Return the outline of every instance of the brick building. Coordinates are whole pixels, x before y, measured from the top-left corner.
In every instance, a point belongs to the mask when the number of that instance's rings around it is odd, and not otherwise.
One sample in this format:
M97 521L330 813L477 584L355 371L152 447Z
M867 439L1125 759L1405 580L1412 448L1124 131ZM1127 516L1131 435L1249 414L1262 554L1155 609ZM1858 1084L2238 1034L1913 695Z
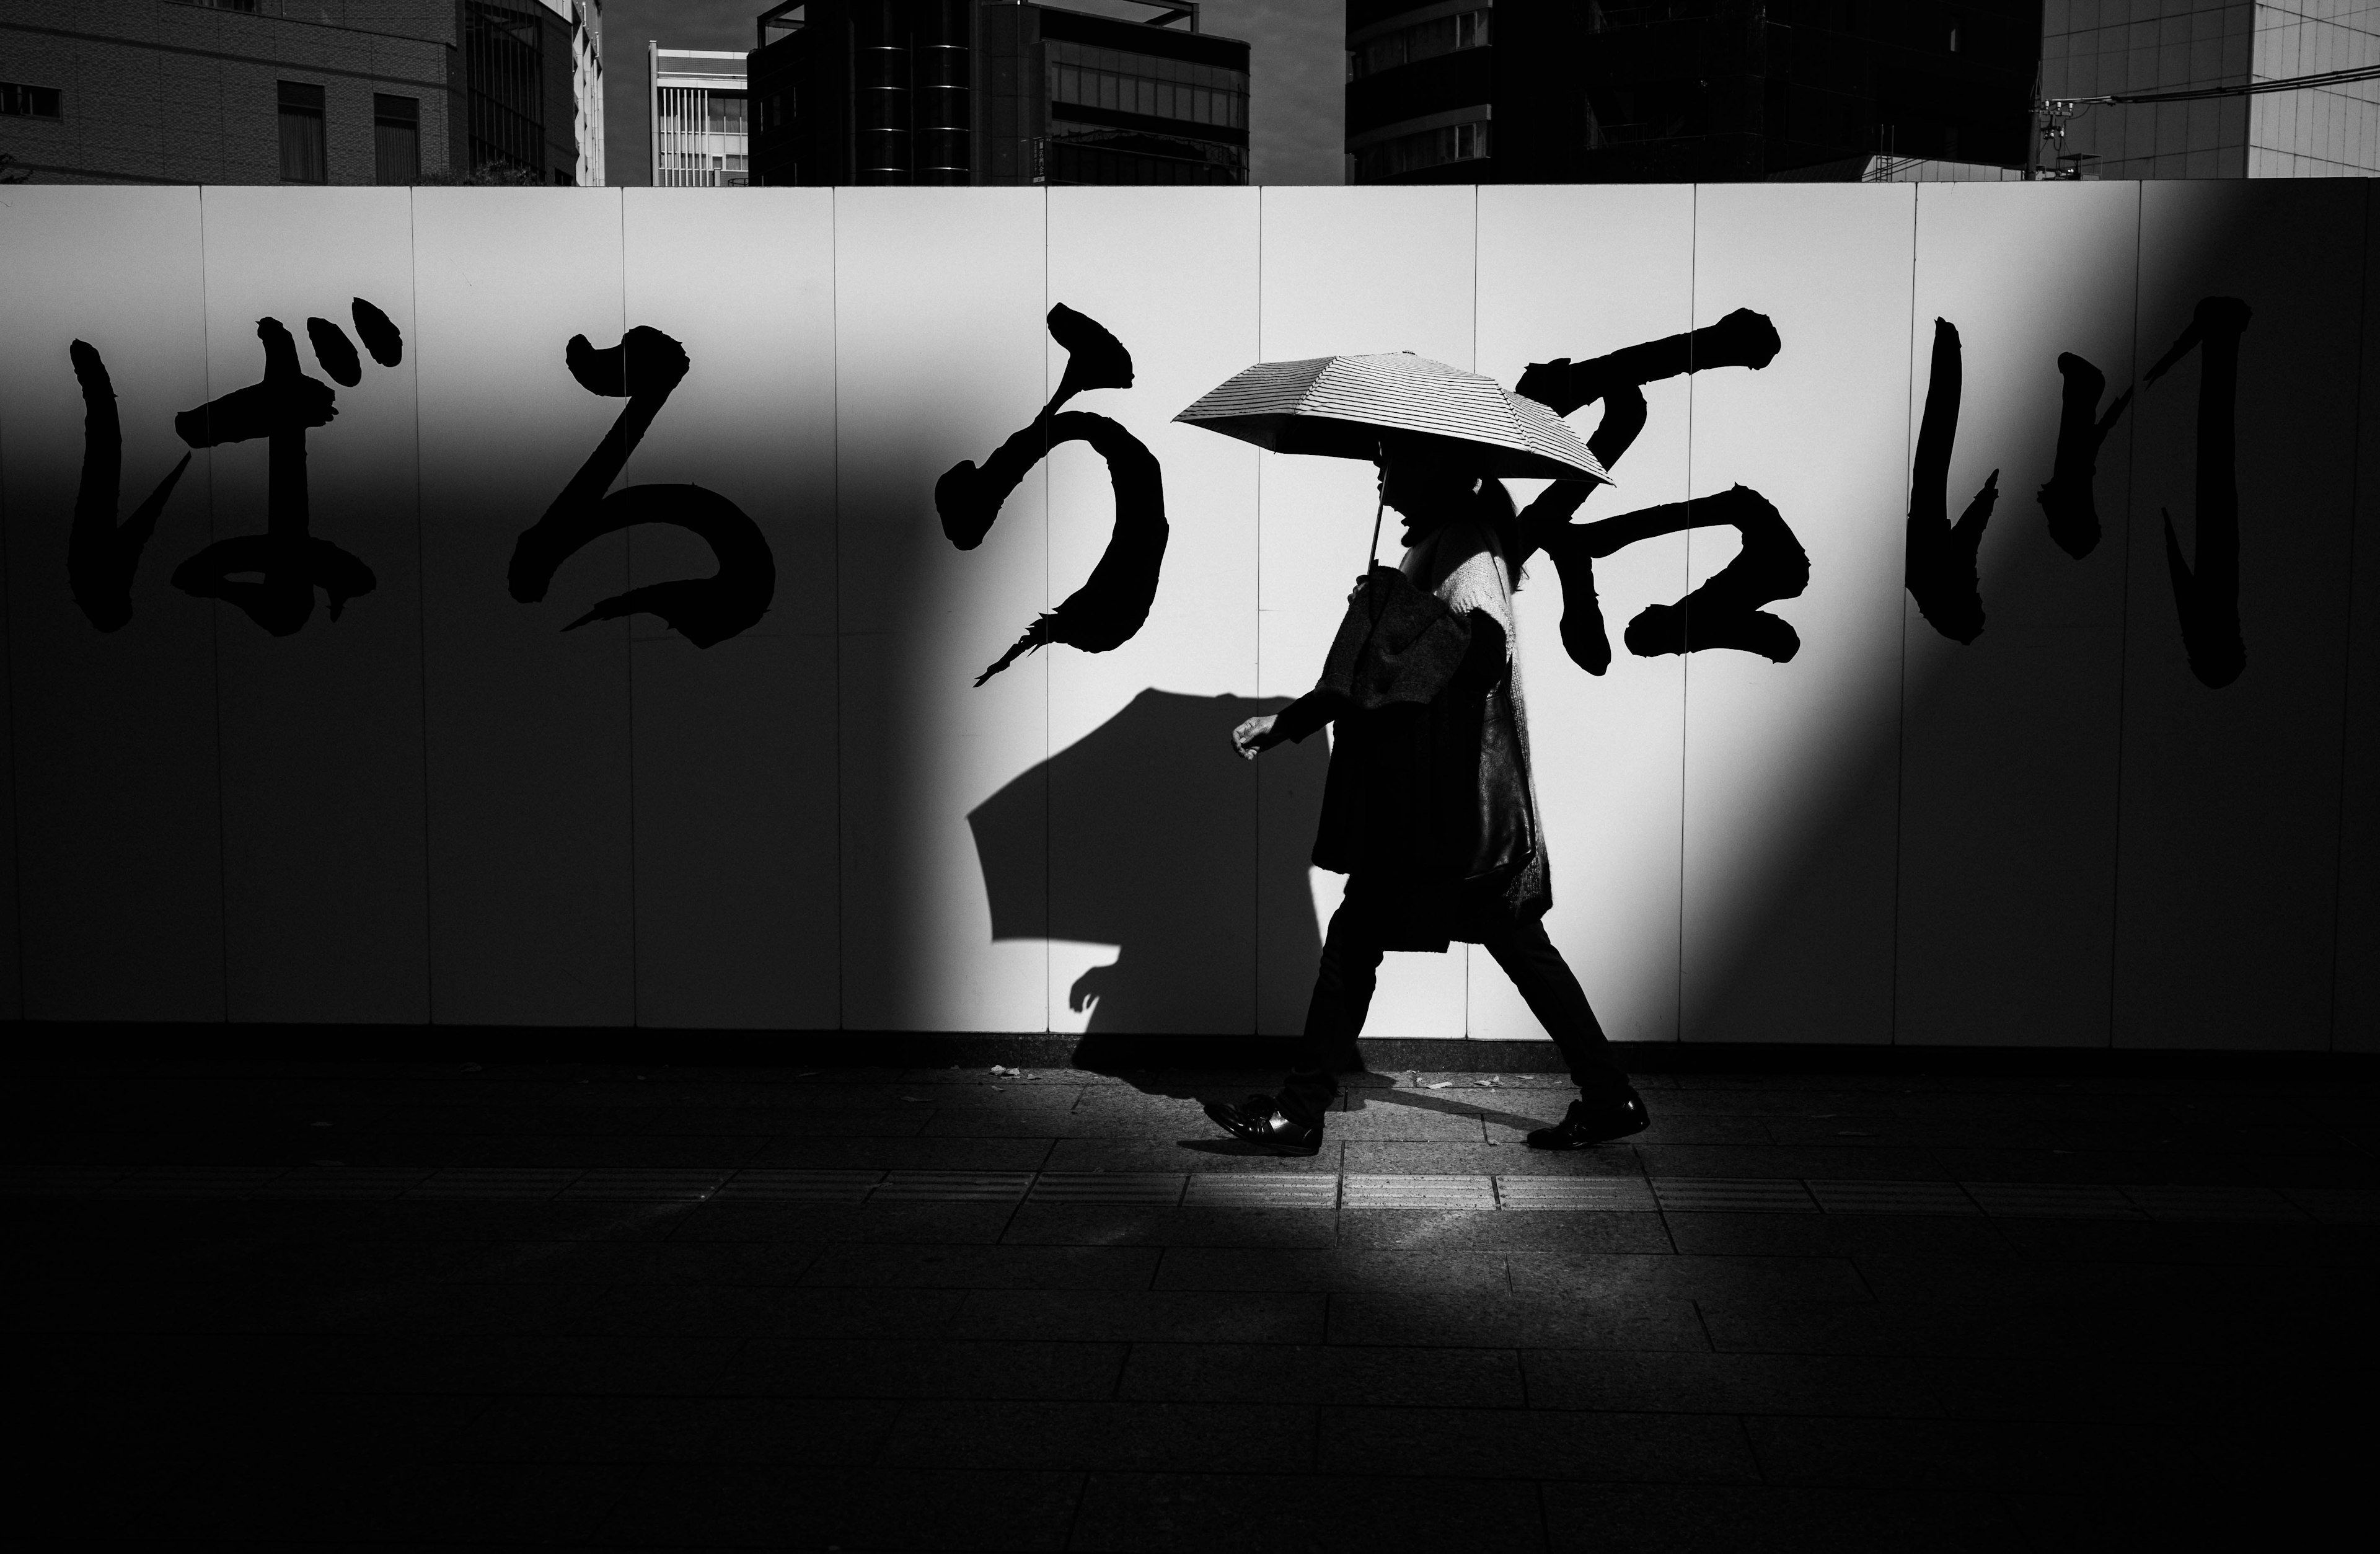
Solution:
M65 183L407 184L503 167L543 184L600 185L603 180L599 0L11 0L0 17L0 139L12 176Z

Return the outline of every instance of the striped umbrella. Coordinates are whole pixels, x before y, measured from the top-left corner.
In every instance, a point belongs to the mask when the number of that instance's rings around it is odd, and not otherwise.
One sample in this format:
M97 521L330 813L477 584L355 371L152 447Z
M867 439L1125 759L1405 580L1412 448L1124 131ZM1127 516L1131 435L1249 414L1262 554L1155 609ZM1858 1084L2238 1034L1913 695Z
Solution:
M1493 380L1406 352L1259 363L1222 383L1174 418L1277 451L1372 460L1384 431L1429 434L1474 444L1484 455L1479 473L1501 477L1597 480L1610 484L1612 480L1587 446L1550 407L1506 390Z

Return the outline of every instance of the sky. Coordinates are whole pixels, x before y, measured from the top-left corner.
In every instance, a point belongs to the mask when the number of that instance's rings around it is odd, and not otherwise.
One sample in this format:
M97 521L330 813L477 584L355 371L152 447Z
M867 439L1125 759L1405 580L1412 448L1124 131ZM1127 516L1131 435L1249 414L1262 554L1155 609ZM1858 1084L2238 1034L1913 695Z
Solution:
M1343 0L1206 0L1200 18L1203 31L1247 40L1252 45L1251 157L1253 180L1261 184L1335 184L1342 183ZM771 0L603 0L607 184L650 184L650 145L647 119L646 41L650 38L670 48L747 51L756 43L755 19ZM1069 0L1065 8L1139 18L1152 14L1148 8L1106 0Z

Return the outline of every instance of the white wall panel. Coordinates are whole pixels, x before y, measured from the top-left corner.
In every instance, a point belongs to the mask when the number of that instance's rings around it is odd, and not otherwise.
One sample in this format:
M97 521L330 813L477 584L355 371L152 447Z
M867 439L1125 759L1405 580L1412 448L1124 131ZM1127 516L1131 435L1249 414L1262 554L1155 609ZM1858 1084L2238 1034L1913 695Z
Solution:
M625 320L679 340L691 368L629 463L625 483L698 484L727 497L757 524L773 554L777 585L769 614L738 636L702 649L650 613L632 617L637 1020L651 1026L832 1028L841 1022L838 833L833 194L827 189L756 189L727 200L705 189L625 190ZM625 534L632 586L718 572L710 546L685 529L643 524Z
M1050 961L1049 1028L1111 1032L1246 1032L1255 1028L1259 874L1304 869L1304 850L1267 857L1257 834L1257 772L1229 749L1229 728L1256 710L1257 504L1258 449L1171 419L1208 389L1257 359L1257 189L1065 188L1050 190L1048 297L1103 323L1133 355L1135 386L1080 395L1066 407L1116 419L1160 461L1170 529L1158 593L1146 625L1123 646L1095 655L1062 645L1045 649L1050 692L1050 933L1086 949ZM1049 598L1056 603L1079 588L1105 552L1115 521L1107 466L1085 443L1063 444L1050 461ZM1068 357L1053 341L1048 346L1048 381L1058 382ZM1314 933L1293 921L1272 927L1308 948Z
M2115 888L2115 823L2120 719L2131 412L2113 425L2099 453L2095 500L2103 538L2079 560L2053 540L2038 494L2054 471L2063 388L2058 358L2071 351L2105 374L2101 413L2137 381L2131 308L2137 264L2139 185L2081 183L1919 185L1915 315L1909 417L1917 423L1929 393L1934 320L1946 319L1961 332L1963 392L1948 484L1948 513L1955 521L1996 469L1999 493L1978 554L1985 627L1971 644L1944 637L1905 595L1896 1040L1913 1044L2103 1046L2106 1042ZM2055 284L2043 285L2038 259L2058 255Z
M1263 193L1259 358L1271 360L1404 351L1469 370L1475 367L1475 188L1449 186L1386 188L1269 188ZM1258 693L1293 698L1311 688L1353 583L1361 576L1378 503L1376 471L1361 461L1266 455L1260 465L1261 538L1258 589L1263 619ZM1454 1038L1466 1033L1465 957L1458 947L1440 956L1390 955L1384 965L1366 1035ZM1345 882L1341 876L1317 874L1313 888L1324 928ZM1398 520L1387 515L1378 553L1392 565L1397 555ZM1260 983L1290 985L1299 978L1264 965ZM1259 957L1291 953L1289 942L1267 938ZM1303 1023L1304 999L1287 998L1296 1022Z
M2164 355L2207 296L2240 297L2253 311L2241 343L2237 414L2240 618L2247 667L2229 686L2210 688L2192 673L2181 639L2159 515L2169 511L2187 556L2196 557L2195 455L2202 354L2194 351L2140 398L2134 444L2114 1008L2115 1044L2126 1047L2327 1048L2338 864L2339 788L2361 339L2362 213L2315 180L2144 184L2138 334L2144 363Z
M1052 386L1046 367L1046 199L1041 189L973 190L963 202L929 189L836 190L839 559L842 685L844 1021L854 1028L1043 1030L1048 975L1046 880L1015 879L998 938L968 815L1048 759L1048 653L1029 654L978 690L971 682L1050 604L1046 470L1026 476L978 550L957 552L943 536L933 502L936 480L963 458L979 463L1038 411ZM1011 797L1016 813L1030 816L1032 797Z
M1670 1040L1677 1038L1683 663L1678 657L1635 658L1620 635L1637 610L1686 593L1686 535L1641 541L1597 563L1594 573L1614 658L1604 674L1593 677L1568 659L1560 632L1566 596L1553 562L1541 554L1527 569L1516 607L1532 752L1553 870L1554 903L1545 927L1578 976L1608 1034L1620 1040ZM1512 387L1531 363L1566 357L1579 362L1693 328L1694 190L1682 186L1480 189L1479 370ZM1646 426L1612 471L1620 485L1595 492L1577 513L1584 522L1685 500L1690 382L1681 376L1645 386ZM1542 1038L1543 1029L1486 952L1470 951L1470 1034L1488 1038ZM1603 408L1591 404L1571 418L1582 436L1592 435ZM1512 482L1515 501L1524 506L1547 482Z
M565 343L581 333L599 349L619 344L624 329L620 191L420 189L414 194L421 451L422 566L433 1018L444 1022L627 1026L636 1016L632 932L628 625L615 620L564 630L594 601L625 589L626 544L619 534L598 540L562 565L543 602L516 604L507 593L506 572L517 535L540 518L618 418L626 402L584 390L565 368Z
M304 475L311 536L364 562L376 583L330 619L328 593L317 587L313 616L291 635L274 636L232 602L212 601L220 690L229 1017L235 1020L421 1023L430 1017L419 523L418 369L410 202L368 189L221 188L203 191L210 394L220 397L264 377L259 320L275 318L294 337L300 370L335 392L337 419L307 433ZM214 540L266 533L270 485L266 438L221 445L210 462ZM398 363L384 367L365 348L352 307L360 297L387 315L404 340ZM313 317L338 329L356 349L360 381L340 387L310 340Z
M1782 348L1767 369L1699 374L1694 384L1690 487L1698 499L1741 483L1760 492L1779 509L1809 555L1807 591L1769 609L1800 631L1799 654L1783 665L1735 650L1694 653L1685 669L1683 1036L1690 1040L1880 1042L1889 1039L1903 509L1907 480L1913 186L1727 185L1697 188L1694 317L1699 326L1744 307L1770 317ZM1731 532L1704 528L1690 539L1689 582L1699 585L1737 552Z
M222 847L213 630L208 608L168 582L176 564L209 540L207 453L191 454L175 433L172 418L208 400L199 190L10 187L0 191L0 510L5 510L25 1014L35 1019L220 1020L225 1014ZM129 516L186 454L191 462L164 509L130 584L130 621L104 634L88 621L67 589L67 549L84 448L84 406L68 352L77 338L96 348L112 381L123 442L118 521Z

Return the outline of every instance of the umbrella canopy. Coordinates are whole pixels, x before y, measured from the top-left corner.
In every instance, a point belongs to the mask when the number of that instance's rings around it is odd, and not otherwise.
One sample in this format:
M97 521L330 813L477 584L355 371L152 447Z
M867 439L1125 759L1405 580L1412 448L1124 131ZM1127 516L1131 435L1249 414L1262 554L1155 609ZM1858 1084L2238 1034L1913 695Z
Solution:
M1482 455L1478 473L1501 477L1568 479L1592 478L1610 484L1611 479L1588 447L1550 407L1512 393L1492 379L1404 352L1257 364L1227 381L1174 418L1279 452L1373 459L1383 432L1427 434L1474 444Z

